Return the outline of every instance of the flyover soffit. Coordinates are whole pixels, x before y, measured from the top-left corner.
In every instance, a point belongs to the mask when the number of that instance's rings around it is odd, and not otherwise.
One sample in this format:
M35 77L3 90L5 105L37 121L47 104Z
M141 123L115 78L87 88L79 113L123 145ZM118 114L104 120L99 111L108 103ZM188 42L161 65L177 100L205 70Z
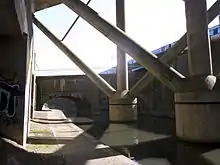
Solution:
M35 12L46 9L47 8L57 5L62 3L62 0L34 0L34 4Z

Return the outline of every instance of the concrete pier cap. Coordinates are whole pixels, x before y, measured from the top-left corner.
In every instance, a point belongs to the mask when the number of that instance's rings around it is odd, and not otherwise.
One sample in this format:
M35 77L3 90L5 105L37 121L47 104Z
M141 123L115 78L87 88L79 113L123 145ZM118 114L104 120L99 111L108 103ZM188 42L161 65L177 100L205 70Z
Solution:
M116 92L114 96L110 98L109 99L109 121L112 122L117 122L121 123L126 122L133 122L137 121L137 98L131 97L124 97L128 92L128 90L125 90L121 92Z

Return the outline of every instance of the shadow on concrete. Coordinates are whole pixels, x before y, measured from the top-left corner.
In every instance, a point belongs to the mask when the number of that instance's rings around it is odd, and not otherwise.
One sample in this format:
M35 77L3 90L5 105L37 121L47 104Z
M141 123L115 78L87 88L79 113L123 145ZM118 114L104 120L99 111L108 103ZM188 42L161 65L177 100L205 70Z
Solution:
M161 139L157 139L137 144L130 145L126 146L111 147L116 151L126 156L134 157L135 160L142 162L142 160L153 158L158 159L166 159L173 165L216 165L204 157L203 158L202 154L213 150L217 148L220 148L220 144L206 144L190 143L179 141L175 138L175 120L169 118L149 116L140 116L138 122L134 124L128 123L126 125L135 129L141 129L142 131L151 132L159 134L173 135L173 137L169 137ZM102 137L108 127L109 127L109 123L95 122L93 124L86 132L94 137L98 140ZM155 165L147 163L146 165ZM81 126L77 124L79 127ZM219 161L220 164L220 158Z
M69 138L64 137L52 138L35 138L30 139L29 143L36 144L46 144L50 145L57 144L65 144L60 149L52 154L41 154L31 153L19 148L14 146L11 144L6 142L2 142L1 146L0 155L1 164L7 164L7 161L19 162L18 165L29 165L31 161L31 165L39 164L44 165L61 165L68 164L81 165L85 165L89 160L110 157L119 155L124 154L122 155L128 156L128 155L141 162L147 161L152 158L160 160L161 159L165 159L169 161L173 165L215 165L215 164L201 155L204 153L206 153L215 149L220 148L220 144L215 144L207 145L195 143L187 143L181 142L171 137L160 139L151 140L146 142L127 146L121 146L113 147L114 151L112 149L104 147L102 148L96 148L100 143L99 141L92 138L86 133L93 135L96 139L100 139L100 138L108 127L108 124L103 124L95 122L86 132L82 133L75 137ZM156 165L153 163L146 163L146 165ZM62 153L65 153L65 161L62 154ZM91 140L93 141L91 144Z
M109 126L109 123L94 122L92 125L88 123L88 130L82 133L77 136L72 138L60 137L55 139L53 138L29 138L29 143L36 144L46 144L50 145L57 144L64 144L64 146L54 153L56 155L60 153L65 153L66 155L65 159L69 164L80 165L84 165L88 160L102 158L119 155L119 153L127 156L134 157L134 159L140 162L144 162L144 161L152 158L160 160L161 159L165 159L173 165L215 165L209 160L202 156L202 154L213 150L217 148L220 148L219 144L208 145L193 143L183 143L172 137L165 138L161 139L156 139L141 143L129 145L125 146L125 145L115 147L111 147L115 150L114 152L109 148L95 148L96 145L101 144L98 140L102 137L106 130ZM140 129L147 132L152 132L160 134L164 134L175 135L175 121L170 119L154 117L150 116L143 116L139 118L139 122L135 124L126 124L126 125L135 129ZM69 121L65 119L52 119L38 118L41 124L52 124L73 123ZM72 116L71 111L67 112L64 110L62 110L67 118ZM87 136L89 134L97 139L91 144L91 138ZM153 163L146 163L146 165L156 165ZM76 124L80 127L81 124ZM78 150L73 150L74 147ZM36 154L36 157L40 156Z
M109 125L108 123L104 123L94 122L92 125L86 132L94 137L98 140L102 137L104 133L109 126Z
M103 158L112 156L116 156L122 154L128 157L128 151L130 156L136 158L134 159L138 161L143 160L147 160L148 158L161 159L165 159L169 161L173 165L215 165L210 161L201 156L203 153L208 152L218 147L214 145L205 145L186 143L181 142L177 141L172 138L168 138L157 140L153 140L143 143L135 145L113 147L114 152L109 148L96 149L88 143L88 145L84 144L86 143L86 135L82 134L73 139L67 139L64 137L56 139L50 139L52 138L44 139L39 140L49 144L57 144L57 140L60 144L64 144L66 145L57 152L62 152L66 153L70 152L71 156L71 160L75 162L76 165L84 165L88 160L95 159ZM72 146L78 148L77 152L72 150ZM83 143L83 147L79 145ZM148 165L154 165L153 163ZM40 144L42 143L37 143ZM86 149L85 148L86 145Z
M7 141L1 139L0 141L1 145L0 156L0 165L40 165L38 164L43 165L65 165L64 159L63 159L61 155L57 155L39 154L28 152L21 148Z
M28 139L28 143L31 144L45 144L49 145L64 144L64 146L58 151L53 154L55 154L60 153L58 152L65 153L65 155L67 155L65 159L68 163L78 165L85 165L88 160L105 158L120 155L122 155L117 152L106 146L103 148L96 148L96 146L101 145L99 141L94 139L94 140L91 144L91 140L94 138L89 135L86 133L95 134L97 138L102 136L108 126L104 126L97 123L94 123L87 131L77 136L72 138L62 137L56 137L56 139L52 137L29 137ZM66 131L63 132L67 133ZM75 131L78 132L80 131ZM70 162L67 161L69 160Z
M90 140L88 137L88 136L83 133L78 136L74 138L68 139L65 137L60 137L55 139L53 138L47 138L31 139L31 144L47 144L51 145L59 143L60 144L64 144L64 147L54 153L55 155L58 153L65 153L65 160L69 163L67 164L81 165L85 165L87 161L95 159L99 159L109 157L120 155L122 155L108 147L100 148L94 148L94 142L92 146ZM96 145L100 144L97 140ZM73 149L74 147L74 151Z

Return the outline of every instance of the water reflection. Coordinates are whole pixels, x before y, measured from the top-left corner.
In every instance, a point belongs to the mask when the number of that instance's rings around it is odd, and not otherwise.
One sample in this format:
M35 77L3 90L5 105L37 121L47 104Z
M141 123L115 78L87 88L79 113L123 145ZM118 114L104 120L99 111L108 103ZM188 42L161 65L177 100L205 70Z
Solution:
M220 150L216 150L220 145L218 144L203 144L182 142L175 138L174 134L175 132L175 126L174 121L169 119L149 117L140 119L138 123L134 124L112 124L96 122L92 125L78 125L83 129L98 139L103 143L110 146L117 151L132 159L133 159L143 165L213 165L220 164Z

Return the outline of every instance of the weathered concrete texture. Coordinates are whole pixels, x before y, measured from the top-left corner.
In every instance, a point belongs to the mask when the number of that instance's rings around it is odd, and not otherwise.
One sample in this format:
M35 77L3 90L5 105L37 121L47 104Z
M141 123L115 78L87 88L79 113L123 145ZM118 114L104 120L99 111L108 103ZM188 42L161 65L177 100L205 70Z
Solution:
M220 116L219 107L219 95L215 91L205 92L209 89L204 87L199 91L194 89L191 93L175 93L175 98L176 106L175 104L176 120L176 132L177 136L183 139L191 141L208 142L219 142L220 136L220 128L218 125L218 120ZM213 74L212 62L212 58L210 48L209 37L207 32L208 30L206 7L206 0L196 0L192 1L188 0L185 0L186 15L187 31L188 55L188 63L190 75L189 79L197 78L201 79L200 84L205 83L205 77ZM192 85L196 86L195 81Z
M37 11L45 9L51 7L55 5L57 5L63 2L60 0L34 0L35 11Z
M189 68L191 76L206 76L210 74L212 74L212 61L210 49L209 37L207 31L208 31L207 12L207 7L206 0L196 0L192 1L188 0L185 0L186 18L187 32L188 54Z
M220 140L220 129L219 120L220 112L219 110L220 106L217 104L177 104L175 105L176 119L176 130L177 136L184 140L202 142L219 142Z
M153 80L153 81L148 87L148 88L143 91L138 98L138 114L141 115L149 115L161 117L175 118L174 102L174 98L173 93L170 89L163 85L158 81L157 80Z
M31 6L31 2L28 0L1 0L0 5L0 19L1 23L0 28L0 35L13 35L20 36L24 33L31 35L32 35L32 22L30 18L32 9Z
M117 82L117 91L129 90L128 89L128 67L125 53L118 47L117 48ZM118 26L121 30L125 31L125 5L124 0L116 0L116 20L117 28Z
M0 3L0 23L1 21L0 28L0 35L21 35L20 27L19 22L17 18L17 15L15 7L14 0L1 0Z
M109 99L109 121L112 122L125 122L136 121L137 119L137 100L138 99L134 98L121 99L121 97L116 95L115 97Z

